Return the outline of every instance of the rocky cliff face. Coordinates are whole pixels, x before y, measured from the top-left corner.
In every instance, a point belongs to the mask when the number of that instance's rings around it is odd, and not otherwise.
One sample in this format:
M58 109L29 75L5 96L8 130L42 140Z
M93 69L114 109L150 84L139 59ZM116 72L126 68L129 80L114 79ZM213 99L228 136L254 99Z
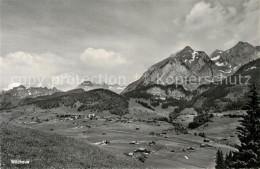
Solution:
M15 87L12 89L5 91L3 91L3 94L7 95L7 94L18 98L19 99L27 97L34 97L41 96L50 95L57 92L61 92L59 90L55 88L49 89L46 87L42 88L44 87L33 87L27 88L21 85L17 87Z
M154 65L149 68L143 75L140 79L132 83L126 87L126 88L121 94L125 94L138 89L149 86L157 84L164 86L179 85L183 86L185 90L190 91L196 90L199 86L210 83L210 82L224 80L220 78L229 76L235 73L241 66L250 62L260 57L258 47L255 47L245 42L240 42L230 49L225 51L217 50L212 53L209 57L205 52L201 51L194 51L191 47L187 46L185 48L178 52L169 56L169 57ZM159 91L158 87L154 89L149 88L148 94L153 94L159 97L162 95L169 95ZM175 89L175 94L180 92ZM178 94L177 98L184 95Z
M225 73L228 75L230 75L234 73L238 70L238 68L245 64L258 58L260 58L258 47L255 47L250 44L246 42L239 42L233 47L225 51L217 50L212 53L210 57L212 61L214 61L219 70L223 73Z
M209 110L224 111L232 109L241 109L248 102L247 98L248 92L252 86L250 85L254 84L259 87L260 83L260 79L258 78L260 74L260 58L250 62L240 67L233 75L229 76L229 81L213 85L209 85L201 86L197 89L203 89L197 92L197 96L192 99L189 103L191 108L192 107L203 110ZM256 89L260 92L259 88ZM242 77L241 79L238 77Z
M19 86L14 88L6 91L3 91L0 95L0 110L5 109L11 108L17 105L20 100L27 98L34 98L40 96L51 95L58 92L62 92L61 91L56 89L56 88L49 89L45 87L33 87L27 88L21 85Z
M140 87L155 84L167 85L178 84L182 85L185 89L189 90L193 90L197 88L200 83L205 83L205 77L208 77L208 81L212 79L212 77L220 75L220 72L215 64L204 51L194 51L191 47L187 46L181 51L174 54L162 61L154 65L147 70L139 80L135 81L126 88L123 93L125 93L134 90Z

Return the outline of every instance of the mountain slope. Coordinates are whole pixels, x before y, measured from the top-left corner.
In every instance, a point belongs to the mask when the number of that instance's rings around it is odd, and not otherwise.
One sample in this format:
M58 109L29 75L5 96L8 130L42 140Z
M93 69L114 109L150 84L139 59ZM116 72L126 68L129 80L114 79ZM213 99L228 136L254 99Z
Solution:
M239 67L249 62L258 58L260 58L260 56L258 48L253 46L250 44L246 42L239 42L233 47L225 51L217 50L213 52L210 56L211 60L213 60L218 68L219 68L221 72L225 73L230 74L234 73Z
M90 144L84 141L80 141L75 139L62 136L57 134L40 131L32 129L25 127L18 126L3 122L0 124L1 140L1 167L8 168L78 168L135 168L141 165L133 159L132 159L117 155ZM11 160L29 160L29 164L19 165L11 164Z
M177 86L181 86L189 93L193 93L191 97L199 94L210 88L210 83L215 82L221 81L225 78L233 74L242 66L260 57L259 49L245 42L240 42L230 49L225 51L217 50L212 53L210 57L203 51L194 51L191 47L187 46L182 50L159 62L148 69L143 75L140 79L132 83L126 87L122 94L129 97L134 94L134 95L138 95L136 93L141 91L144 96L144 93L156 98L170 98L179 99L182 97L189 101L191 95L187 95ZM176 96L171 93L180 93ZM172 91L166 90L165 92L165 88L171 89ZM174 88L171 86L175 86Z
M100 112L103 111L108 111L113 114L123 115L124 114L128 113L128 102L124 97L106 89L97 89L85 92L83 89L76 89L74 90L62 93L52 95L33 98L24 99L24 100L18 103L21 105L35 105L40 108L45 109L56 108L61 106L65 106L78 109L78 111L91 110Z
M27 97L35 97L39 96L50 95L57 92L61 92L55 88L49 89L46 87L42 88L44 87L33 87L27 88L21 85L17 87L15 87L12 89L5 91L3 91L3 94L9 94L18 98L19 99Z
M158 84L155 84L147 86L125 93L123 95L128 98L142 98L156 100L165 100L171 98L178 99L190 100L191 98L191 93L190 91L186 91L180 84L179 86L173 85L169 85L165 86Z
M240 109L244 106L247 101L245 100L245 96L249 89L250 85L255 84L259 87L260 85L260 59L257 59L239 68L236 73L221 82L215 84L211 84L209 88L192 99L187 107L194 107L201 110L210 110L221 111L233 109ZM258 88L258 92L260 92L260 88Z
M199 85L195 79L192 84L189 78L192 77L209 77L210 79L214 76L218 76L220 73L217 67L214 62L210 59L206 53L202 51L194 51L191 47L187 46L181 51L174 54L162 61L154 65L147 70L139 80L136 81L127 86L123 93L126 93L142 87L154 84L167 85L177 84L181 85L188 90L192 90L196 89ZM201 83L205 83L205 79L201 78Z
M35 87L27 88L21 85L19 86L14 88L6 91L3 91L1 95L0 93L0 110L4 109L8 109L13 107L16 106L21 99L30 98L34 98L39 96L43 96L50 95L55 93L62 92L55 88L51 89L49 89L45 87L44 88L40 87Z

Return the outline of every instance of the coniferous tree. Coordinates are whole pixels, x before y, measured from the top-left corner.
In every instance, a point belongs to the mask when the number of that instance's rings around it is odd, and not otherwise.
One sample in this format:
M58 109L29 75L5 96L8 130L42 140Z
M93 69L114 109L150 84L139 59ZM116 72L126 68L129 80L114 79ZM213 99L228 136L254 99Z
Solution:
M233 152L233 158L232 156L230 167L235 168L259 168L260 166L260 114L258 102L258 95L256 91L256 87L254 84L252 89L251 89L249 98L250 100L247 105L247 108L246 115L244 115L242 120L240 120L240 125L241 126L237 127L238 137L241 143L241 144L237 146L238 148L238 152Z
M216 164L215 168L218 169L224 169L225 167L224 159L223 152L220 150L218 150L216 156Z
M232 151L230 151L228 155L227 153L225 156L225 165L227 169L229 165L230 167L231 163L232 155Z

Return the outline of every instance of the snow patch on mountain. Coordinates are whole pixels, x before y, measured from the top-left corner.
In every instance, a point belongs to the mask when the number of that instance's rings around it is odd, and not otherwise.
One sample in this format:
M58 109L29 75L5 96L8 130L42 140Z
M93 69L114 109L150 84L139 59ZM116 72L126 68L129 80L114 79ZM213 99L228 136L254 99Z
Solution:
M210 59L213 61L218 60L220 57L220 55L217 56L213 58Z
M252 67L245 70L247 71L250 70L258 68L255 66Z
M193 51L192 54L192 59L188 61L190 62L190 63L194 61L196 56L197 54L198 56L198 52L197 51Z
M218 66L225 66L225 64L224 63L216 62L215 64Z
M226 71L219 70L220 72L225 73L227 74L232 73L232 70Z

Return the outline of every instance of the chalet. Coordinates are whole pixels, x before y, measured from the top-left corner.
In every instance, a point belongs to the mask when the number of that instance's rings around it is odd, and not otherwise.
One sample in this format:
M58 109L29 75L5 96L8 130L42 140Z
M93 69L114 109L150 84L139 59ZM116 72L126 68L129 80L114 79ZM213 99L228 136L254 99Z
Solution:
M156 144L155 141L151 141L150 143L149 141L149 146L152 146Z
M145 148L138 148L138 149L133 152L136 152L145 153L149 154L150 152L150 150L148 150Z
M138 144L138 142L136 141L131 141L130 144Z

